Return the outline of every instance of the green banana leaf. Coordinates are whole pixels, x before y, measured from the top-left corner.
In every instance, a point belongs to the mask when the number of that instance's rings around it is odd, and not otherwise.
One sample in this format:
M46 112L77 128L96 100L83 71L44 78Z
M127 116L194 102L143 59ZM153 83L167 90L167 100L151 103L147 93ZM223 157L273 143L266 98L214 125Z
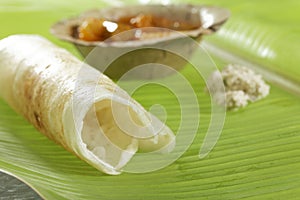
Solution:
M200 108L200 124L197 135L188 150L177 160L166 168L153 172L141 174L124 173L118 176L111 176L101 173L51 141L37 131L2 100L0 100L0 169L13 174L26 182L40 194L44 199L124 199L128 200L141 199L245 199L298 199L300 195L300 111L299 98L283 90L275 85L271 85L271 91L268 97L241 110L234 112L228 112L222 133L215 148L203 159L199 159L199 151L209 124L211 116L210 110L211 105L209 96L203 92L205 83L199 75L195 75L192 67L188 66L183 73L190 81L197 94ZM288 0L283 2L267 1L237 1L231 0L226 2L214 1L187 1L197 3L214 3L229 8L232 12L232 17L219 33L206 39L210 42L230 51L236 55L255 62L284 76L296 80L300 72L297 66L300 62L297 52L299 48L300 38L296 36L300 29L295 25L300 16L297 12L299 5L298 1ZM104 1L100 2L91 0L58 1L10 0L0 0L0 38L17 33L30 33L43 35L57 44L67 49L75 55L80 56L72 45L59 41L48 32L50 26L55 22L63 18L75 15L84 10L107 5ZM163 88L150 86L134 94L134 98L148 109L154 102L164 106L168 114L167 124L174 130L178 128L180 121L180 115L175 97ZM263 45L275 52L272 57L264 57L259 49ZM215 62L221 67L225 64L224 60L215 58ZM178 83L173 83L177 88L182 86ZM110 1L116 4L120 1Z

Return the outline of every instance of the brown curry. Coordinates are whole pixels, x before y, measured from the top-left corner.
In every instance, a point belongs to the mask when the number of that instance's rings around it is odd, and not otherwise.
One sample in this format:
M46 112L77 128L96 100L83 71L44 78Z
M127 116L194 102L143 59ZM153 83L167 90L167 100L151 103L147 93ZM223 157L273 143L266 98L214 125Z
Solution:
M199 26L185 21L185 22L181 21L177 21L162 17L148 14L138 14L140 15L119 18L117 21L111 21L101 18L89 18L85 19L82 23L77 26L73 27L72 32L73 37L86 41L103 41L121 32L139 28L152 27L165 28L164 30L160 29L155 29L151 31L167 31L173 30L178 31L191 30L199 28ZM130 38L130 40L136 40L140 39L140 31L139 34L133 34L133 37ZM141 31L147 31L145 30L138 30Z

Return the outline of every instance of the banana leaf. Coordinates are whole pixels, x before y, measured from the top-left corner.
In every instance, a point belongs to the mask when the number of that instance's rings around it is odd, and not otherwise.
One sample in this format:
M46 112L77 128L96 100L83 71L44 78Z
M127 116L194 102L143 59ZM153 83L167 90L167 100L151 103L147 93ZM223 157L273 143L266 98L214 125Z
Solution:
M143 199L241 199L298 199L300 195L300 111L299 98L275 85L271 84L271 91L268 97L245 108L235 112L228 112L222 133L214 149L203 159L199 159L199 151L209 125L211 116L211 104L210 97L203 92L205 83L201 76L196 74L191 66L187 66L182 73L188 78L197 94L200 110L200 124L192 144L180 158L170 165L160 170L143 174L124 173L118 176L109 176L98 171L76 157L70 154L38 132L27 122L10 108L4 101L0 99L0 170L11 173L26 182L40 194L44 199ZM212 1L188 1L199 3L215 3L229 8L232 12L232 17L217 35L211 36L207 41L220 46L240 57L256 62L261 66L276 71L286 77L297 80L300 70L296 68L300 61L296 55L300 41L297 35L299 31L295 25L300 16L297 12L298 1L288 0L283 2L267 1L237 1L231 0L226 2ZM87 1L54 1L46 0L42 1L24 0L1 0L0 9L0 38L17 33L31 33L43 35L57 44L67 49L75 55L80 56L72 45L59 41L48 32L50 26L59 19L75 15L84 10L91 8L105 6L107 2ZM164 88L155 86L148 86L135 93L133 97L148 109L155 102L164 106L168 115L167 123L175 132L181 121L178 102L174 96ZM259 49L263 45L275 52L272 57L264 57ZM221 67L227 62L216 57L214 61ZM175 82L174 85L179 88L183 86ZM182 97L189 96L183 92ZM121 1L111 1L117 4ZM186 130L187 136L190 130Z

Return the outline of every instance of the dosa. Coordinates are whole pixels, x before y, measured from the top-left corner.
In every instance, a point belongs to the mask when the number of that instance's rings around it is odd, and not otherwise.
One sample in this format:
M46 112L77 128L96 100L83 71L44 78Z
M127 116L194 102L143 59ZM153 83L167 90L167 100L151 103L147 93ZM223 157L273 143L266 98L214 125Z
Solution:
M148 151L169 152L174 147L175 137L172 131L163 123L144 109L141 105L134 100L123 90L105 75L81 61L65 50L56 46L41 36L33 35L12 35L0 41L0 95L15 111L23 116L43 134L94 167L108 174L118 174L122 172L122 168L127 164L137 151Z

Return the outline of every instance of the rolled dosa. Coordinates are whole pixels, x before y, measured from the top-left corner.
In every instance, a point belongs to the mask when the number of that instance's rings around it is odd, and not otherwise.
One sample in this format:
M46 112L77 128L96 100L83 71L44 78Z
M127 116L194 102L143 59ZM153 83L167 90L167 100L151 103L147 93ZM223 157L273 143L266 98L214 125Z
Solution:
M149 113L138 103L106 76L88 65L82 62L65 50L56 46L40 36L34 35L12 35L0 41L0 95L14 110L22 115L42 133L52 140L61 145L66 149L96 168L108 174L119 174L132 157L138 150L145 151L157 151L168 152L172 150L175 140L175 136L171 130L154 116Z

